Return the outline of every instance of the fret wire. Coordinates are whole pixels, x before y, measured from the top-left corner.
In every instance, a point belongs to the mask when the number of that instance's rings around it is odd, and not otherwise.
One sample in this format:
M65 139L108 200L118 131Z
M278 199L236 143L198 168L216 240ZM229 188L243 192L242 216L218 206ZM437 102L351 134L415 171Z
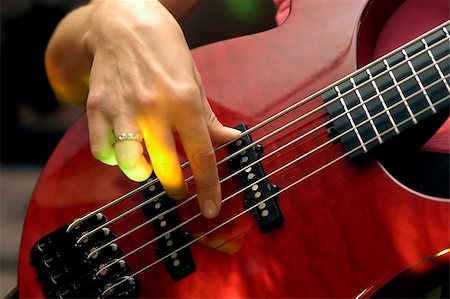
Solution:
M320 126L298 137L274 151L252 162L248 167L251 167L257 163L259 163L276 153L299 141L322 127ZM306 154L303 155L295 159L300 160L323 147L332 143L336 140L352 132L352 128L349 129L325 143ZM121 257L125 258L163 237L163 235L161 235L146 243ZM182 227L194 219L202 215L200 212L189 219L166 232L166 233L170 233L176 229ZM402 102L398 102L387 108L379 112L372 116L372 119L379 117L385 112L400 105ZM289 166L290 165L283 165L282 167L268 175L265 176L254 183L256 184ZM226 202L231 198L239 194L239 192L230 195L223 199L222 202ZM241 170L222 179L221 183L226 181L241 171ZM139 227L144 226L152 222L152 219L140 224ZM366 124L368 120L365 120L357 125L360 126ZM339 117L339 116L322 125L325 126ZM90 253L90 255L101 250L101 247ZM428 88L435 86L436 82L426 86ZM417 90L415 93L410 95L409 97L413 97L419 93ZM240 190L240 192L244 191L251 186L250 185ZM349 112L354 111L357 106L350 108ZM113 260L112 262L104 267L108 267L115 263ZM171 210L169 210L159 215L163 216ZM186 201L193 199L193 196ZM381 134L382 135L386 135L386 132ZM184 202L177 206L180 207ZM364 144L368 144L371 142L367 142ZM393 129L390 127L389 131ZM374 138L370 139L374 141ZM404 120L401 124L405 122ZM360 148L361 146L356 147ZM368 99L364 102L368 101Z
M302 135L288 143L277 149L278 150L268 154L257 160L248 165L250 167L266 159L274 154L278 151L283 149L295 142L296 142L317 131L321 127L317 127L307 133ZM147 221L134 228L130 231L120 236L114 240L109 242L98 248L89 254L88 258L92 255L106 247L114 241L121 239L127 235L128 235L150 223L157 217L155 217ZM359 126L364 124L371 120L381 116L381 112L386 112L390 117L390 109L397 107L401 103L399 102L388 108L383 100L383 110L365 120L357 125ZM376 96L383 97L379 92L378 88L375 83L376 94L370 98L365 100L360 104L349 109L348 113L356 110L355 109L365 104L375 100ZM235 175L239 173L239 171L222 179L219 183L222 183L228 180ZM192 196L178 205L177 208L196 197ZM344 115L344 112L341 116L337 116L323 125L326 125L336 120ZM395 123L391 118L392 123L397 135L400 133ZM183 223L168 231L167 233L170 233L174 230L181 227L187 223ZM352 129L351 128L341 134L342 137L350 133ZM148 246L154 241L158 240L162 235L160 237L156 237L151 243L145 243L142 247ZM159 215L163 216L167 213L175 209L176 208L172 208ZM201 212L190 219L192 220L197 217L201 216ZM238 194L234 194L226 198L222 201L225 202L229 198ZM372 75L368 69L366 70L371 80ZM435 87L435 83L427 86L427 88ZM411 97L417 95L419 91L418 91L413 94L408 97ZM449 56L448 55L438 60L441 61ZM430 66L425 67L427 70ZM332 142L336 139L332 139L331 142ZM419 73L424 70L423 68ZM401 84L404 81L400 81ZM132 253L130 252L127 256ZM292 122L288 124L293 124ZM256 182L257 183L263 179ZM379 134L382 136L383 134ZM261 141L262 139L258 140Z
M366 72L369 76L370 81L376 92L376 94L378 97L382 105L384 110L388 116L389 119L396 133L397 134L401 133L387 105L382 93L380 91L376 82L373 78L373 76L370 70L371 69L366 69Z
M383 107L386 112L391 123L396 133L397 134L401 133L400 132L397 125L394 120L386 104L382 94L380 92L378 87L376 83L373 79L372 72L371 74L370 69L366 69L366 72L369 76L369 78L375 90L377 95L381 102Z
M389 64L385 58L383 61L383 62L386 66L389 74L395 85L398 92L407 109L407 110L410 115L412 120L413 120L414 124L417 124L418 122L413 113L408 103L405 99L405 97L394 75Z
M408 55L404 49L402 49L402 52L405 57L407 61L407 63L411 70L413 74L414 78L415 78L427 101L433 113L436 113L437 111L430 98L427 92L424 88L422 83L415 69L410 60Z
M145 184L119 197L91 212L79 217L72 221L67 229L68 232L84 220L113 206L148 187L153 183L158 182L157 178L152 181ZM248 134L266 125L272 121L289 112L292 111L302 105L323 94L330 86L323 88L306 98L270 117L242 133L241 136ZM388 53L378 60L374 61L366 66L367 70L382 60L383 57L387 57ZM335 84L340 84L355 74L356 72L349 75L334 83ZM433 29L433 30L423 34L421 37L428 36L439 29ZM407 47L420 39L418 38L404 45L403 47ZM224 144L215 148L215 151L223 148L228 144ZM186 162L181 165L183 168L187 167L190 163ZM450 21L448 21L440 26L445 26L450 23ZM371 78L373 79L378 77L383 74L378 74ZM447 29L441 27L439 30L444 30L448 34ZM398 134L398 130L394 122L394 127ZM442 44L441 40L435 44ZM416 57L415 53L412 57Z
M330 166L348 156L353 152L359 149L360 146L355 148L350 152L345 153L320 167L315 170L307 175L291 183L285 187L279 190L261 202L265 202L286 191L293 187L299 183L304 181L310 177L325 169ZM260 203L254 205L235 215L226 220L207 232L203 232L202 234L186 244L177 249L173 250L173 254L197 242L202 238L213 233L219 229L240 217L246 213L257 207ZM116 283L105 290L102 294L104 294L108 291L121 284L128 279L134 277L147 270L151 268L162 261L170 256L172 254L168 254L164 256L140 269L134 273L128 276L124 276L122 280ZM439 104L449 98L449 95L438 101ZM427 111L428 107L418 112L417 115L419 115ZM412 118L404 119L400 124L404 124ZM393 129L389 129L382 133L383 135L387 133ZM376 138L373 138L367 142L371 142Z
M429 56L432 60L436 68L438 73L447 89L450 93L450 87L448 83L445 79L442 71L429 47L429 46L425 39L421 39L421 40L425 47ZM444 26L443 30L446 34L446 35L450 40L450 35L446 28Z
M374 86L377 91L378 97L381 98L383 106L388 115L390 116L389 110L387 108L377 87L375 83L375 86ZM119 217L123 217L127 215L132 211L134 211L137 209L132 209L121 215ZM399 131L397 127L393 121L390 117L392 123L395 130L398 135ZM369 76L372 81L372 85L374 82L371 74L369 70L370 69L365 70L368 72ZM398 83L386 89L387 90L392 88L397 85L402 83L402 82L406 79L402 80ZM152 200L161 196L165 194L165 192L162 192L152 199ZM149 203L149 200L148 202L146 201L137 206L141 207ZM448 54L446 57L440 58L437 62L437 63L442 61L448 57ZM419 73L426 69L430 68L432 66L430 65L420 70ZM115 222L114 218L107 223L114 222ZM353 108L349 110L347 111L350 112L354 109ZM98 229L104 227L104 225L103 225L98 228ZM187 202L185 202L185 201L180 204L181 205ZM195 197L192 197L188 199L190 200ZM191 176L188 180L193 178ZM156 180L152 181L151 183L155 182ZM142 186L138 189L142 188L144 186ZM79 241L83 238L82 236ZM72 226L75 222L71 224ZM147 186L149 183L146 184ZM342 98L342 93L341 96Z
M354 88L358 98L360 102L361 103L366 115L369 120L369 121L372 126L376 136L380 144L384 143L373 121L373 119L369 112L365 103L359 90L360 89L358 89L353 77L349 79L350 80Z
M290 166L291 164L305 156L310 154L320 148L334 141L332 139L317 148L312 151L297 158L287 164L284 165L279 169L271 174L266 175L265 177L260 179L260 181L285 168ZM164 257L162 257L158 260L148 265L132 275L131 274L131 278L135 276L163 260L171 255L169 254ZM179 248L175 250L171 253L177 252L198 241L199 238L195 239ZM362 146L357 146L359 147L354 148L349 152L343 155L347 156L359 149ZM450 96L449 94L445 97L440 99L437 103L437 105L448 99ZM417 116L427 111L430 108L424 108L416 114ZM412 118L410 117L398 123L400 125L404 124ZM351 128L342 133L341 136L350 133L352 129ZM382 133L383 136L392 130L392 128L389 128ZM368 144L375 140L376 137L373 137L364 144ZM435 86L436 82L435 82L425 86L428 88ZM398 102L393 104L390 108L398 106L402 102ZM167 233L169 233L173 230L179 227L182 227L183 223L174 228ZM378 117L384 111L380 111L380 112L373 116ZM234 195L230 196L223 200L223 202L232 197L237 194L232 194ZM117 259L110 264L104 267L109 267L117 261ZM407 98L417 95L419 91L416 92ZM151 243L141 245L142 248L146 246ZM126 256L133 254L136 249L134 251L127 254ZM367 122L367 119L360 124L361 125ZM195 217L201 216L201 213L198 213ZM314 173L310 173L305 179ZM244 212L248 211L252 209L251 207ZM242 191L249 187L250 185L245 188L240 191ZM341 137L339 136L334 138L337 139ZM209 232L205 234L211 233L212 231ZM265 199L265 201L269 199ZM225 223L221 223L224 225ZM218 228L217 226L215 230Z
M352 118L348 108L341 94L340 90L338 86L335 86L335 89L338 95L338 97L340 101L351 124L363 149L366 154L368 151L360 135L359 131Z
M378 98L380 98L384 108L390 119L397 134L401 133L392 118L388 108L387 107L380 92L379 91L377 86L374 81L369 69L365 69L371 80L372 84L377 92ZM150 184L158 181L154 180L148 183L147 183L139 188L134 190L135 191L143 190L140 188L146 187ZM104 225L98 227L94 230L97 231L104 227L109 223L116 222L112 219ZM119 216L124 217L137 209L132 209ZM165 191L155 196L152 200L156 199L165 194ZM142 207L150 202L150 200L142 203L137 206ZM441 62L449 56L438 59L437 63ZM193 196L186 201L183 201L180 206L184 204L188 201L194 198ZM430 65L419 71L419 73L431 67ZM280 131L284 126L272 132L274 133ZM394 85L387 88L386 91L391 89L397 85ZM78 219L71 224L72 226L76 224ZM316 112L319 111L315 109L309 112ZM220 164L226 160L224 159L217 164ZM79 239L80 242L83 238L87 235L85 235ZM404 79L399 82L400 84L407 79ZM187 182L193 178L191 177L186 180ZM354 110L352 107L349 111L350 112ZM301 116L297 121L303 119ZM265 137L271 136L270 134ZM343 94L349 94L347 92ZM321 106L317 108L323 108ZM252 145L248 145L249 148ZM261 139L266 139L264 137ZM127 195L121 196L123 197Z

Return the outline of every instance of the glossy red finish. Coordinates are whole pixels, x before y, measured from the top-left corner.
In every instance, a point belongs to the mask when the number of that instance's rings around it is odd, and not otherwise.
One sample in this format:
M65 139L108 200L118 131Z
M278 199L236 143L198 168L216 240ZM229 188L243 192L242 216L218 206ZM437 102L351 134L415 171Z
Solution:
M227 298L250 297L353 297L402 271L416 262L450 246L450 205L448 200L428 197L408 190L393 181L376 161L355 165L343 159L282 194L278 199L286 221L281 228L266 234L260 233L250 214L242 217L191 246L197 268L195 273L175 283L160 264L137 276L141 286L140 297ZM251 127L275 113L353 71L356 67L356 44L359 21L373 17L367 0L339 1L304 1L293 1L291 14L285 23L270 31L213 44L194 50L193 54L200 71L209 100L220 119L229 126L244 122ZM29 298L42 296L40 284L34 279L34 270L28 262L28 255L35 241L47 233L135 187L116 169L101 164L92 158L89 152L86 120L83 116L66 134L48 162L38 182L29 207L23 231L19 269L19 296ZM309 156L298 164L269 178L281 188L343 154L341 145L331 145ZM328 140L323 128L286 150L269 158L264 164L267 174ZM327 115L322 111L263 143L266 154L326 121ZM242 210L242 197L235 197L224 203L220 218L213 220L198 218L185 227L196 237ZM298 117L321 103L317 99L252 134L254 139L264 136L289 120ZM126 252L153 237L152 229L146 228L119 243ZM135 271L154 260L154 246L127 259ZM118 234L145 220L139 212L110 227ZM110 218L143 200L139 195L106 212ZM179 209L183 220L199 210L193 201ZM224 197L238 189L237 180L231 180L223 186ZM220 167L222 177L227 174L227 167ZM436 25L443 21L436 18Z

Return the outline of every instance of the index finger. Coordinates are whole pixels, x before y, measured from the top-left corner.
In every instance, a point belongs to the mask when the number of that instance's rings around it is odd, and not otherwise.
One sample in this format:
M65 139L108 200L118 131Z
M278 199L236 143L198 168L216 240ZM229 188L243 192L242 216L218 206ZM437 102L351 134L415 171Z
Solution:
M221 207L221 190L216 162L215 154L206 124L201 114L191 114L189 120L183 123L183 125L177 128L183 147L190 162L191 169L195 179L197 195L202 214L207 218L213 218L217 216ZM196 115L193 119L192 115Z

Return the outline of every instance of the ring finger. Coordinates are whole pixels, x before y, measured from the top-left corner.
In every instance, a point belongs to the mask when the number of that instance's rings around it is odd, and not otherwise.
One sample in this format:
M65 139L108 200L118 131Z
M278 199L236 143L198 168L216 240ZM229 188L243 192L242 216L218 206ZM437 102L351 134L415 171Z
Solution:
M187 193L187 185L184 179L177 153L175 142L172 129L167 125L166 120L162 121L146 119L145 121L142 121L141 126L146 142L145 144L151 160L151 163L156 175L160 181L169 196L175 199L182 199Z
M128 178L134 181L141 182L148 179L152 171L152 167L144 156L142 143L142 139L138 125L132 119L120 118L114 121L114 133L115 137L114 150L117 161L120 168Z

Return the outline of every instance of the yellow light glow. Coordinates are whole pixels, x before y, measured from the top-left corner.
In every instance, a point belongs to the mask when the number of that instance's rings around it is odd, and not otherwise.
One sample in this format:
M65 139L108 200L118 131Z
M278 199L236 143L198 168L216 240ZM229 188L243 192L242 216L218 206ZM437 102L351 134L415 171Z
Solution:
M84 106L86 102L89 83L89 73L85 73L80 76L80 75L75 76L71 73L72 76L69 78L60 70L58 66L52 64L48 59L46 62L46 67L47 77L55 95L59 101L65 103L75 105Z
M154 154L151 158L151 162L154 168L158 168L157 169L156 173L159 179L166 189L174 190L182 188L185 184L184 178L180 167L173 163L167 162L171 155L167 154L164 151L160 150L161 154L156 156Z
M129 169L130 170L122 169L122 170L125 174L127 177L136 182L142 182L146 180L150 177L152 171L151 168L147 169L139 167L135 167L137 168Z
M150 156L150 162L152 167L161 183L167 192L174 194L179 194L181 190L186 190L185 178L184 177L180 165L177 152L175 151L175 143L172 136L167 136L162 133L164 129L161 129L161 124L156 124L151 125L144 119L140 119L138 122L143 133L145 145Z
M437 257L450 253L450 248L446 248L448 249L445 249L435 254L435 257Z

